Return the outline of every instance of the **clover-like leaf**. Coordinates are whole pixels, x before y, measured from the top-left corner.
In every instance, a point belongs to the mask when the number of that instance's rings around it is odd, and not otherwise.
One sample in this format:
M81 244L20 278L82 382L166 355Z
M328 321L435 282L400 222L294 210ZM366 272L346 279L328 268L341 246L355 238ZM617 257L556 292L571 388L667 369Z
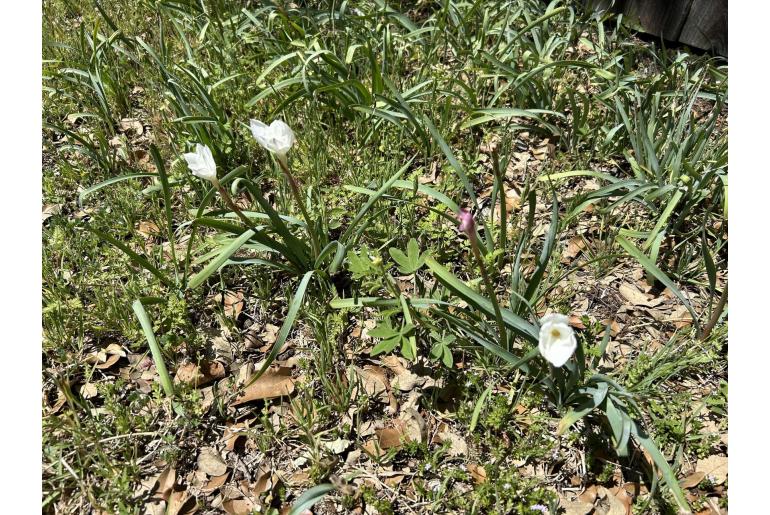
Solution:
M382 340L370 351L370 355L376 355L385 352L390 352L398 346L402 339L402 332L392 327L391 323L389 318L385 318L373 329L368 334L375 338L379 338Z
M352 274L353 279L360 279L372 274L375 270L369 257L368 248L364 247L359 254L352 250L348 252L347 256L348 260L348 266L349 270Z
M389 252L394 261L399 265L398 268L399 272L405 275L413 274L423 266L427 255L424 253L420 254L419 243L413 238L408 241L406 254L402 251L395 248L390 248Z

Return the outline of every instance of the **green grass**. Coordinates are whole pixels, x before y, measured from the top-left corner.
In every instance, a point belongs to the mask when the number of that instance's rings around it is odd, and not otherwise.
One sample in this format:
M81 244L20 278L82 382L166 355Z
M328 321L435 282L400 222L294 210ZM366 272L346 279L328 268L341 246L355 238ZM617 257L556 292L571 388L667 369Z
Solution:
M653 476L638 444L623 455L610 420L595 410L558 437L559 420L595 387L589 372L600 372L627 390L630 411L651 435L680 479L698 459L727 452L710 426L726 432L726 306L720 301L727 283L727 62L642 41L610 15L598 16L568 2L355 2L297 2L284 8L265 3L50 0L43 6L43 203L61 209L43 223L43 511L72 513L91 508L118 513L141 513L150 493L140 485L168 465L177 471L178 484L203 508L216 499L190 481L201 447L221 448L226 425L249 420L248 443L229 454L230 485L238 485L237 461L273 467L282 484L254 496L269 513L291 505L314 485L336 485L318 502L328 510L370 507L381 513L452 511L472 513L531 513L531 505L557 506L557 493L578 485L620 486L617 478L648 485L633 506L664 514L677 509L673 488ZM369 391L355 371L401 356L409 372L430 380L408 391L391 391L394 404L410 402L434 433L441 423L468 444L459 456L429 434L426 440L346 463L374 434L398 417L378 391ZM563 377L575 390L553 383L536 351L538 318L548 310L578 314L586 328L578 332L586 362ZM285 119L299 139L288 155L319 244L311 246L303 215L284 175L247 129L249 120ZM257 401L236 409L230 406L243 366L273 363L291 367L297 383L291 398ZM211 147L224 186L258 227L251 235L209 185L191 176L181 156L198 142ZM165 393L154 371L164 362L172 377L184 363L223 362L226 374L211 391L177 384ZM486 286L467 237L456 235L456 207L475 208L481 256L492 284ZM621 282L644 283L659 305L622 312ZM92 357L113 343L126 355L110 367ZM624 328L610 343L601 341L607 319L618 317ZM144 298L150 327L141 327L131 304ZM687 304L693 323L677 328L671 316ZM223 299L234 291L244 295L239 317ZM468 471L479 463L486 468L483 482ZM568 255L575 238L586 243L578 255ZM340 439L351 443L338 454L329 444ZM140 175L90 190L95 185L131 174ZM273 338L263 336L267 323L280 329ZM151 354L148 333L158 340ZM625 393L604 393L615 402Z

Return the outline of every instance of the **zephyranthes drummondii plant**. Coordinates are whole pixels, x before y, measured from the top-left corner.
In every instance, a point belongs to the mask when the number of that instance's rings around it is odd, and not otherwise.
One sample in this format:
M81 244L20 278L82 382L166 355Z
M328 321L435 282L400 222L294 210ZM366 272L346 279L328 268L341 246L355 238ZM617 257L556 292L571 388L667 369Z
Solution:
M581 340L570 325L568 316L553 312L539 318L532 306L533 296L525 297L513 291L507 306L498 300L477 239L476 224L470 211L458 208L454 215L461 233L469 238L473 261L468 262L470 273L476 268L481 273L486 295L480 293L457 277L428 253L421 253L415 240L410 241L407 255L399 250L399 262L412 261L414 265L406 271L415 274L415 296L408 297L392 286L395 282L387 272L380 256L370 256L369 248L350 255L351 270L359 280L375 277L383 278L381 283L374 281L372 290L382 287L391 294L391 298L366 296L332 300L332 306L338 308L377 307L383 319L369 335L381 340L370 353L390 352L399 347L402 355L413 360L417 351L414 341L418 334L434 341L446 340L446 329L451 335L449 342L455 345L480 346L498 357L512 369L517 369L528 377L533 386L562 417L558 430L561 435L581 419L597 420L612 440L618 455L627 457L632 440L646 450L660 471L681 511L689 514L689 507L671 467L652 439L645 432L640 421L642 412L633 395L610 377L597 372L599 361L609 343L610 329L608 325L594 359L587 361ZM554 222L538 267L543 267L550 258L550 249L558 224ZM526 288L529 292L546 291L537 268ZM425 265L436 280L433 288L427 288L417 272ZM510 308L514 297L527 315L522 316ZM440 328L435 319L443 320L445 324ZM653 486L658 479L654 474Z
M160 184L143 190L148 195L161 194L164 207L166 234L171 255L170 263L154 263L150 257L138 253L122 242L108 234L86 225L87 229L124 252L132 262L151 273L174 295L180 296L203 285L212 276L228 266L263 266L301 278L275 343L256 379L266 370L279 353L295 321L311 279L316 276L318 287L328 295L333 289L331 279L342 263L350 246L356 242L368 224L367 216L375 204L400 178L410 165L411 160L402 167L367 200L338 239L330 241L328 228L323 220L314 217L312 199L303 194L300 183L291 171L288 154L297 141L292 129L282 120L275 120L269 126L252 119L250 128L255 140L275 157L281 172L287 179L294 202L301 213L302 219L278 212L264 196L257 181L247 174L249 167L239 166L220 177L214 153L206 144L196 143L193 151L180 156L194 176L211 184L191 219L178 225L172 211L171 187L184 184L184 180L170 182L164 162L154 144L150 150L158 173L135 173L114 177L84 190L79 197L81 202L89 195L105 187L127 179L144 178L157 178ZM165 393L171 398L174 394L173 384L167 371L145 307L166 302L162 297L141 298L132 305L151 348ZM216 231L212 239L217 247L206 251L209 241L199 242L199 233L202 228ZM183 256L177 256L177 245L184 230L190 231ZM233 200L247 198L252 204L250 209L243 209ZM226 210L213 206L218 195ZM235 257L241 251L249 251L250 257Z

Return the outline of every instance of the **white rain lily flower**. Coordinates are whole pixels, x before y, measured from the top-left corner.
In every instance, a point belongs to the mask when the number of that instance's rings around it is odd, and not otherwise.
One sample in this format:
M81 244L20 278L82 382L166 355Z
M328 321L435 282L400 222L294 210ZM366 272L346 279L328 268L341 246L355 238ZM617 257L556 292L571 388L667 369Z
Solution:
M194 153L186 153L182 155L186 161L191 172L197 177L211 182L216 185L217 181L216 163L213 158L212 152L208 146L198 143Z
M556 367L560 367L565 364L576 350L577 344L573 329L569 326L569 318L562 314L548 314L540 320L541 325L539 335L539 343L538 347L541 355L552 364Z
M250 119L250 128L254 137L259 144L269 151L275 154L282 163L286 165L286 155L296 141L295 135L292 130L286 123L281 120L274 120L269 126L258 120Z

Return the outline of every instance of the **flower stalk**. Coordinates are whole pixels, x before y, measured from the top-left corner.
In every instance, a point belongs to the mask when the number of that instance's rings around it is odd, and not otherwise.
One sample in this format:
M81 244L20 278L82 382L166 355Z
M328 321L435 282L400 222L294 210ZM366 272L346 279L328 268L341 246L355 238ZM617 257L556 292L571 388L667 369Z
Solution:
M275 156L281 170L286 177L293 195L303 215L314 256L318 257L320 250L313 224L302 197L298 183L289 168L287 154L297 140L291 128L282 120L275 120L269 125L253 118L250 122L250 129L255 140L264 148Z
M314 256L318 256L320 250L317 242L314 228L309 213L308 213L300 191L298 183L289 169L286 156L279 156L277 160L282 171L286 177L293 195L301 211L306 223L306 227L313 251Z
M468 210L460 209L457 218L460 223L459 230L467 235L470 241L472 253L480 269L482 277L486 289L494 308L496 320L498 327L500 340L503 342L503 346L508 350L509 344L501 310L496 296L496 292L491 280L487 272L483 257L481 254L478 242L475 221L472 214Z

